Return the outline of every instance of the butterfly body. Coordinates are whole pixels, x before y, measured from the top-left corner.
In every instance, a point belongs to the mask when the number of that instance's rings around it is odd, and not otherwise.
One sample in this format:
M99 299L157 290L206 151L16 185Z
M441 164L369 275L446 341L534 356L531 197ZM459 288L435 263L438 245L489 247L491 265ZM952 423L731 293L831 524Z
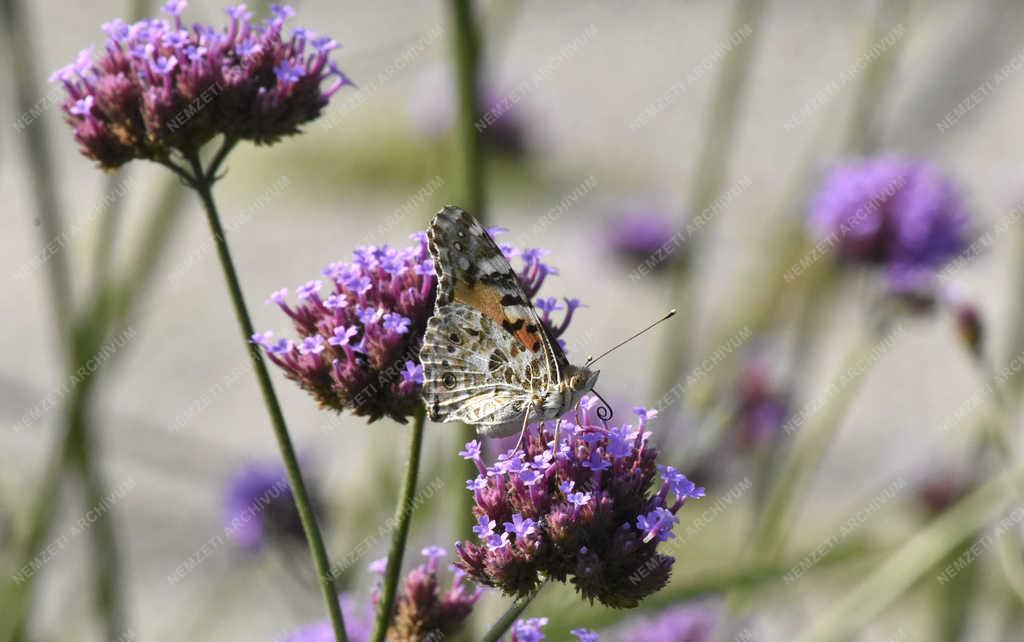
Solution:
M599 372L570 364L526 295L518 277L501 250L484 228L466 212L450 205L437 214L428 231L428 245L439 281L434 312L427 325L420 357L424 370L423 397L432 421L461 421L475 426L485 436L505 436L519 431L526 419L537 421L557 418L573 408L594 385Z

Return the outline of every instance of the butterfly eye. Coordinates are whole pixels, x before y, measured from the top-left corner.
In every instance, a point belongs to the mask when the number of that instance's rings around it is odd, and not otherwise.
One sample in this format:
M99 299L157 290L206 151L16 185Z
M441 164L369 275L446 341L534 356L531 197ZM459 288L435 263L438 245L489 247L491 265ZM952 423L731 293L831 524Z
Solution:
M581 379L580 375L573 375L569 381L569 386L574 389L580 388L581 383Z

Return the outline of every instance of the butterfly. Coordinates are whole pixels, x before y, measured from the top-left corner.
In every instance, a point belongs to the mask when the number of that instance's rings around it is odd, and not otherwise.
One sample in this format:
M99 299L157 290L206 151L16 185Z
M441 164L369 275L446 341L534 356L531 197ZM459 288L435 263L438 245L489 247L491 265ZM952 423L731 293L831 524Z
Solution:
M438 281L434 312L427 324L420 355L424 378L423 397L431 420L442 422L459 421L476 426L479 434L490 437L506 436L525 429L528 420L540 421L559 418L575 406L594 386L600 371L571 364L525 294L517 276L501 249L476 219L459 207L447 206L436 215L428 230L428 244Z

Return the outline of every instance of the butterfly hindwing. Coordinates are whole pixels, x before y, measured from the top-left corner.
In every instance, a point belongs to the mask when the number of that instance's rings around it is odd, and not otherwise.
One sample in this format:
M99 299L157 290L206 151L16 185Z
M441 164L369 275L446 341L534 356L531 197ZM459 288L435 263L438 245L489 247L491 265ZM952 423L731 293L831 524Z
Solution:
M464 304L456 302L438 308L428 323L420 355L424 371L424 399L432 421L460 421L481 426L499 427L513 422L522 415L531 397L531 391L541 384L544 376L534 355L528 351L511 335L478 310ZM493 433L505 429L486 431Z

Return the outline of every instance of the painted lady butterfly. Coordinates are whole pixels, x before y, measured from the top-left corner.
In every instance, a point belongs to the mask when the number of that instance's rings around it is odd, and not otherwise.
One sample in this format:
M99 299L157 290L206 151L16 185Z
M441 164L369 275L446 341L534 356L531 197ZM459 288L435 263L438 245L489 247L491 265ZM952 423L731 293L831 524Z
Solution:
M435 312L428 322L420 357L424 370L423 397L432 421L460 421L476 426L480 434L493 437L514 434L530 420L538 421L558 418L574 407L596 382L599 372L569 363L562 350L543 324L504 254L482 225L461 208L447 206L436 215L428 231L428 245L438 279Z

